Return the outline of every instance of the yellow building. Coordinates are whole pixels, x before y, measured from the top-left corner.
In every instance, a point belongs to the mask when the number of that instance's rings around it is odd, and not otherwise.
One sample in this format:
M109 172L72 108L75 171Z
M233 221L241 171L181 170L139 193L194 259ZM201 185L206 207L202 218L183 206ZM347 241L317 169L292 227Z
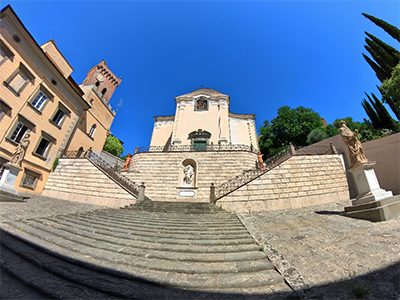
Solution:
M90 147L97 152L101 150L115 114L107 104L110 97L115 88L110 89L107 80L103 87L103 97L99 97L94 89L90 89L84 84L81 89L70 76L73 70L56 46L54 41L49 41L40 47L9 5L0 11L0 163L0 176L3 171L5 164L9 161L23 137L30 131L30 143L14 186L18 191L28 191L40 193L43 189L48 177L55 159L60 156L68 149L83 147L86 151ZM86 140L81 136L84 131L86 135ZM116 86L122 81L118 78L118 84L112 83ZM106 94L107 87L111 91ZM105 79L111 77L105 74ZM98 65L105 65L104 61Z
M103 148L104 143L107 137L110 133L110 128L116 113L108 103L117 86L119 85L122 79L115 76L109 69L104 60L89 71L86 78L80 86L84 93L83 98L91 105L90 109L84 111L73 133L69 143L66 148L67 151L86 150L90 148L96 153L99 153Z
M213 89L202 88L189 93L175 98L176 106L176 113L172 116L159 116L154 118L155 122L150 147L191 146L194 150L204 150L208 147L220 145L243 145L252 146L258 150L258 142L255 124L255 115L251 114L235 114L229 111L230 97L219 92Z

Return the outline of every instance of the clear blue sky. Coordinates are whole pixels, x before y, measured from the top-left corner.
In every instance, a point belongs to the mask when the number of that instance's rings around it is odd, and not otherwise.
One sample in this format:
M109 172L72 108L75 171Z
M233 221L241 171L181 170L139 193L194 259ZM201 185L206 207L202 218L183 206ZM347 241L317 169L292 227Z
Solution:
M123 101L111 128L112 133L124 142L126 153L133 152L135 147L149 145L155 116L164 115L173 115L175 111L174 97L190 92L202 86L212 88L230 96L231 101L230 110L234 113L255 113L257 129L265 121L276 117L278 107L287 105L293 108L302 105L313 109L330 123L339 118L350 116L358 122L368 117L360 104L367 91L377 93L376 86L379 82L373 71L362 57L365 36L364 31L368 31L392 46L398 46L392 37L360 14L365 11L400 28L400 1L394 1L159 1L1 1L1 8L10 4L40 46L52 38L74 69L72 76L78 84L82 82L90 68L104 59L115 75L123 79L110 102L115 108L122 97Z

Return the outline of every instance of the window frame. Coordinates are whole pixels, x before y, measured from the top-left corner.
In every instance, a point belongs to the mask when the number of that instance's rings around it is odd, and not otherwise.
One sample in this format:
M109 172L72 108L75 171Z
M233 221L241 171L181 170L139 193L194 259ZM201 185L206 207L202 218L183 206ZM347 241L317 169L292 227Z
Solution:
M44 160L47 160L47 158L50 152L52 145L56 143L56 139L48 133L42 130L41 133L41 135L32 153L34 156ZM42 154L36 152L39 150L39 146L40 146L43 140L45 140L47 143L42 153Z
M5 86L18 97L20 96L22 92L29 83L34 84L35 77L32 74L28 69L23 63L20 63L17 69L4 81L3 80L3 85ZM26 77L25 82L16 90L12 83L14 80L19 74L22 78Z
M93 136L96 130L97 126L98 125L94 124L91 126L90 132L89 130L88 136L93 139Z
M64 105L60 102L59 102L57 107L53 114L49 120L50 123L61 129L63 124L64 123L66 118L70 116L71 111ZM60 122L55 122L54 119L59 111L60 111L64 114L63 117L58 121Z
M0 66L6 62L8 58L11 62L13 62L15 54L7 47L3 41L3 40L0 39L0 53L3 53L3 55L0 54Z
M38 181L41 179L42 175L42 173L30 167L26 166L25 166L23 175L20 182L20 187L26 188L28 189L35 190L37 186ZM35 178L34 179L33 184L31 185L26 184L25 181L26 180L28 176Z
M34 129L36 126L35 124L25 117L20 114L19 114L16 119L16 120L8 133L5 139L5 140L9 142L15 146L18 146L20 141L25 135L28 130L30 131L34 131ZM14 139L12 139L12 138L19 124L21 124L27 128L17 142L14 137Z
M42 114L43 111L47 105L48 102L54 100L54 96L53 95L47 88L42 85L39 86L39 87L28 102L29 106L34 109L37 113ZM40 102L39 98L42 93L42 98L40 99L43 99L43 97L47 97L44 101ZM38 103L41 103L39 107L38 108Z
M0 98L0 123L4 116L6 115L10 117L11 117L11 113L12 107L6 102Z

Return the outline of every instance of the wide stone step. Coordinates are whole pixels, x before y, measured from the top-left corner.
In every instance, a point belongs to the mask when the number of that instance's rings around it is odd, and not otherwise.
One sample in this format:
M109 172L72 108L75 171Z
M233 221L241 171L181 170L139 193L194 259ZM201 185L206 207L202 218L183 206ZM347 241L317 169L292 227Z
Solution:
M88 291L88 298L105 299L110 297L154 299L163 294L166 299L256 299L264 298L283 299L292 293L291 289L285 284L284 279L277 271L237 217L208 203L177 203L155 204L145 207L149 201L138 204L143 205L139 210L135 205L128 209L106 209L83 213L31 219L5 223L1 225L9 239L2 239L5 254L24 260L24 264L42 269L44 276L60 283L60 287L80 285ZM155 205L159 205L167 211L152 211ZM149 286L159 288L152 296ZM18 273L16 269L9 273L18 278ZM54 299L57 292L47 293ZM21 273L23 264L17 264ZM145 291L140 293L134 289ZM203 292L191 292L197 290Z
M173 229L179 230L183 228L188 230L199 231L214 231L227 230L229 229L239 231L245 229L238 219L222 222L207 222L203 221L195 222L180 222L177 220L160 219L160 220L148 218L137 218L125 219L117 216L111 215L112 216L105 215L95 214L97 215L89 214L85 215L79 215L67 216L71 219L82 220L89 220L95 224L108 224L117 226L122 227L127 226L131 227L134 226L156 228L154 229L160 228L161 229L166 227Z
M247 239L252 237L245 231L237 232L227 232L221 233L218 231L198 231L194 232L176 231L164 231L154 230L137 226L133 231L132 226L109 226L112 224L96 223L89 221L91 220L66 218L64 217L58 217L60 218L46 219L45 223L53 222L53 227L59 227L62 225L68 226L91 232L95 232L99 234L108 235L118 237L134 239L138 240L142 237L161 238L195 240L220 240ZM41 220L34 220L40 222L45 222Z
M14 232L41 248L46 248L46 251L59 257L61 256L68 261L75 261L79 260L79 264L86 265L90 262L95 262L97 268L104 268L115 274L120 274L122 271L123 276L149 281L168 287L177 287L189 289L211 289L216 290L229 288L252 287L283 283L283 277L274 270L270 269L258 271L251 271L246 268L242 271L219 273L200 273L191 269L187 272L181 272L183 267L178 265L176 270L171 270L167 271L144 268L136 266L131 262L131 257L112 257L112 262L110 259L110 253L101 249L87 249L86 254L82 254L77 247L74 252L64 247L68 242L61 239L57 240L45 240L29 234L29 232L14 231ZM209 265L213 263L204 263L204 265ZM182 265L184 262L178 262Z

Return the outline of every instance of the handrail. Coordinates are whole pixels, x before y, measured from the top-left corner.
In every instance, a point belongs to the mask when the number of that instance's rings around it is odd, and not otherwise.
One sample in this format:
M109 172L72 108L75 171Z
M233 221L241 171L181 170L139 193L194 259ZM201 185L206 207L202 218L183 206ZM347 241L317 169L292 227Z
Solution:
M190 145L180 145L158 146L147 146L137 147L134 154L138 153L149 152L173 152L196 151L246 151L256 153L259 151L253 145L237 144L209 144L204 146Z
M110 178L126 190L137 198L139 197L139 185L135 182L131 181L131 180L120 173L118 169L114 166L112 166L102 159L91 150L90 149L85 152L84 158L86 158L106 174Z

